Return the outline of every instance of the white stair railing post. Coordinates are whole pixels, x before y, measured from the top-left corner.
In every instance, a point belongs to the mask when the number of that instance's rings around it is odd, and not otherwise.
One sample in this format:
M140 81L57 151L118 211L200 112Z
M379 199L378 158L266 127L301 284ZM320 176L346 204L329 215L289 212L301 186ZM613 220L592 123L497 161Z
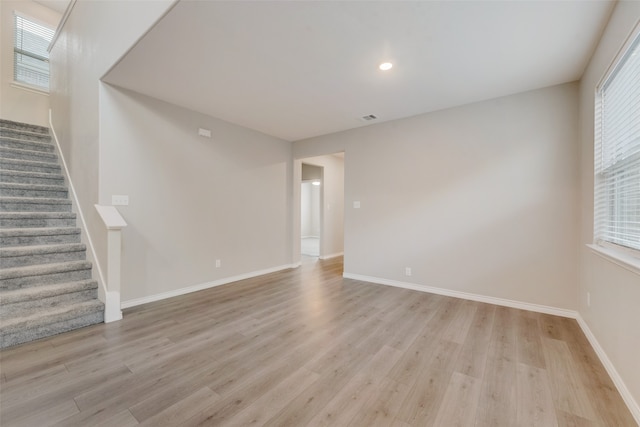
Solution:
M114 206L109 206L95 205L95 206L107 229L108 236L107 243L107 268L105 306L105 323L116 321L122 319L120 292L121 284L121 230L128 225Z

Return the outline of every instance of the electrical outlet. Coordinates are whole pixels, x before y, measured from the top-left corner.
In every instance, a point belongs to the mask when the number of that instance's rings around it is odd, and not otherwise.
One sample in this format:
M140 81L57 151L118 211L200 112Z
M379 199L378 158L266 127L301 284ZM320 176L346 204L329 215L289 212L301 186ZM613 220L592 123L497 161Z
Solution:
M411 276L412 274L412 269L409 267L405 267L405 275L407 276Z
M222 267L221 266L221 261L220 259L216 259L215 263L215 267L218 268Z
M112 205L115 206L128 206L129 204L129 196L127 195L112 195Z

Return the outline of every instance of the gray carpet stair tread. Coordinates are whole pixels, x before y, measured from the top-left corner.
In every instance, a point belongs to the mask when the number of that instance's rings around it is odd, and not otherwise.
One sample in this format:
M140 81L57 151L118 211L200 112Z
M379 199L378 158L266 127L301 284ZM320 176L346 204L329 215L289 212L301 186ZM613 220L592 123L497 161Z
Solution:
M70 243L68 244L60 244L42 245L24 246L0 248L0 258L4 258L21 256L32 255L39 255L44 254L65 252L86 251L86 245L81 243Z
M41 276L60 273L65 273L74 271L91 269L92 265L90 261L71 261L67 262L50 264L44 264L10 268L0 270L0 280L37 276Z
M42 184L18 183L12 183L0 182L0 200L7 198L37 198L42 200L52 198L64 200L68 200L68 191L66 187L62 186ZM16 201L12 201L13 204Z
M32 124L14 121L6 119L0 119L0 127L8 128L13 129L20 129L24 128L28 129L32 132L37 132L47 134L49 133L49 128L43 126Z
M0 181L4 177L15 176L29 178L38 178L55 180L59 180L63 181L64 179L60 173L32 172L34 171L21 171L6 169L0 169Z
M50 212L32 212L34 211L18 212L12 211L4 212L0 211L0 229L24 229L29 228L33 229L37 228L41 229L56 227L76 227L76 214L70 211Z
M0 219L26 219L24 218L32 219L52 219L54 218L58 219L75 218L76 214L72 212L0 212Z
M26 183L14 183L0 182L0 189L19 189L30 190L53 191L67 191L67 187L63 185L34 184Z
M59 164L39 161L24 160L16 159L10 159L0 158L1 163L6 166L14 165L15 166L19 166L30 167L39 168L37 167L55 170L59 170L61 169Z
M79 281L60 284L64 286L48 285L9 291L0 293L0 298L3 308L0 312L0 321L22 317L29 317L34 314L58 307L69 306L95 300L97 295L97 282L89 281Z
M71 205L71 201L67 199L54 198L32 197L0 197L0 202L13 203L47 204L64 205Z
M44 325L66 321L78 317L88 314L100 312L104 310L104 304L98 300L92 300L80 303L58 307L53 307L31 315L17 318L4 320L0 329L2 335L18 332L28 329L36 328Z
M0 237L45 236L51 235L74 234L80 234L80 229L76 227L49 227L45 228L18 228L0 229Z
M35 140L39 141L48 142L52 139L48 133L37 132L33 132L29 130L9 128L7 127L0 127L0 137L19 139L28 140Z
M16 148L35 151L46 153L51 153L55 152L55 147L52 142L26 140L12 137L0 136L0 147L9 148Z
M27 301L37 298L48 298L66 294L88 290L93 290L98 288L97 281L90 279L84 280L57 284L45 285L36 287L22 288L14 290L9 290L0 292L0 304L5 305Z
M96 311L66 320L53 323L45 322L41 325L26 329L19 330L12 333L0 333L0 348L4 348L39 339L48 337L66 332L104 322L104 312L101 310Z
M30 149L18 148L6 147L0 146L0 157L6 158L21 159L25 159L31 156L37 157L42 159L38 161L45 161L51 163L57 163L58 158L54 152L48 151L28 150Z

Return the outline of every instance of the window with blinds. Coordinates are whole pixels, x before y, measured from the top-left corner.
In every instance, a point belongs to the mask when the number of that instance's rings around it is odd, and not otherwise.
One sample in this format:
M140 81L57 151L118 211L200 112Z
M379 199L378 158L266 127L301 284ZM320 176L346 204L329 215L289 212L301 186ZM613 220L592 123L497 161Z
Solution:
M640 251L640 35L636 34L635 39L597 90L596 97L595 144L595 210L594 233L597 244L606 242Z
M14 81L21 83L38 87L47 90L49 89L49 54L47 50L55 31L52 29L34 22L22 16L15 14L14 48Z

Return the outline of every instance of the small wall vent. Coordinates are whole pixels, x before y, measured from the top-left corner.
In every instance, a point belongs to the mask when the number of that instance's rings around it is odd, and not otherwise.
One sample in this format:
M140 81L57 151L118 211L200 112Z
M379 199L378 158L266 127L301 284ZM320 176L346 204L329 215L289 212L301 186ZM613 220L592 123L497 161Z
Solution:
M361 120L364 121L372 121L377 119L377 116L370 114L371 115L366 115L361 117Z

